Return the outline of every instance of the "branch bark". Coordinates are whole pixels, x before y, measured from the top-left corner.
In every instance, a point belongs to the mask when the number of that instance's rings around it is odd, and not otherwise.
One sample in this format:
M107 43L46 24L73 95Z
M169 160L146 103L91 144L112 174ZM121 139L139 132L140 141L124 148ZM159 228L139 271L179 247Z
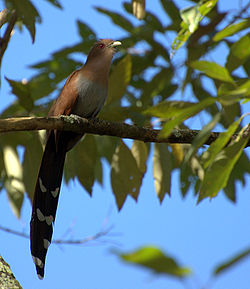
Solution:
M2 58L7 47L11 36L11 33L17 20L17 14L15 10L13 10L10 16L8 25L4 34L3 38L1 39L0 40L0 63L1 65Z
M6 8L1 11L0 12L0 28L7 22L8 16L8 11Z
M21 131L40 130L44 129L48 130L55 129L63 131L72 131L78 133L87 133L112 136L123 138L138 140L146 142L169 143L191 144L200 131L198 130L180 129L176 129L166 138L159 138L160 130L136 126L123 123L116 123L98 119L97 118L88 120L77 116L62 116L64 115L56 117L24 117L14 118L0 119L0 133L3 133L17 131ZM219 132L211 132L208 136L205 144L209 145L217 139L220 134ZM232 139L236 138L238 134L233 134ZM245 134L249 134L250 124L248 129ZM246 146L246 147L250 146L250 140Z
M4 260L0 255L0 288L5 288L18 289L22 289L21 285L19 283L16 279L10 268L10 267Z

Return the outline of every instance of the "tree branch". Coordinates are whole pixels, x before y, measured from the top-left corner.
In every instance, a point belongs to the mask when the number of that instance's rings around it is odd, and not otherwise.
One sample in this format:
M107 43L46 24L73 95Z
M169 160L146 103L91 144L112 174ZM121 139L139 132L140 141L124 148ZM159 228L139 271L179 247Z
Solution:
M7 22L8 16L8 11L6 8L1 11L0 12L0 28Z
M22 131L39 130L45 129L48 130L55 129L63 131L72 131L78 133L88 133L102 135L106 135L143 141L146 142L191 144L200 131L198 130L180 129L176 129L166 138L159 138L160 130L136 126L123 123L116 123L98 119L97 118L88 120L74 115L74 116L43 117L26 117L14 118L0 119L0 132ZM208 136L205 144L209 145L217 139L220 133L216 132L211 132ZM249 135L250 125L245 134ZM239 135L235 134L231 137L234 139ZM246 147L250 146L250 140L246 146Z
M9 288L22 289L21 285L19 283L16 279L10 268L9 263L8 265L0 255L0 283L1 287L0 288Z
M0 39L0 63L1 65L2 58L6 49L8 45L9 40L11 35L11 33L17 20L17 14L15 10L13 10L10 16L8 25L4 34L3 38ZM3 9L2 13L4 11Z

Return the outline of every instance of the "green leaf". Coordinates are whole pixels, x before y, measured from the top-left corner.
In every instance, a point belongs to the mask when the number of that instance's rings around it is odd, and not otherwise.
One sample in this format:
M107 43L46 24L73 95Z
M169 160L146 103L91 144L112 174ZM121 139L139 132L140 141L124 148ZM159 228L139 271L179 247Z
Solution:
M236 203L237 199L236 188L236 182L238 185L239 181L243 187L245 187L247 183L247 179L250 174L250 165L249 167L250 160L248 156L244 150L239 159L235 165L232 171L226 187L223 189L226 195L232 202Z
M19 101L15 101L5 109L3 110L1 114L1 118L13 117L14 116L20 115L22 116L27 114L27 110L23 108L24 107L20 105Z
M65 47L59 50L58 50L51 55L56 58L68 58L69 55L76 52L88 54L88 53L93 45L94 41L92 40L84 39L86 40L82 42L72 46ZM83 33L81 32L79 31L79 33Z
M18 155L15 149L11 146L4 146L3 149L3 155L7 178L5 182L5 187L7 192L10 205L15 215L19 218L20 218L20 213L24 197L25 189L23 182L23 170L21 165L19 159Z
M180 12L181 17L186 25L188 26L188 30L192 33L198 29L198 26L200 22L207 13L211 11L211 10L216 4L218 0L208 0L206 1L199 1L199 3L197 5L183 9Z
M250 59L249 59L243 64L243 68L249 79L250 77Z
M29 132L17 131L13 132L15 133L5 133L1 134L1 138L0 139L2 147L7 147L11 146L16 152L17 147L20 146L25 146L26 144L30 139Z
M37 178L39 168L41 161L43 151L39 137L37 133L30 133L30 138L26 145L25 146L25 151L22 165L23 167L23 180L26 190L26 191L32 203L34 191L36 178Z
M152 27L155 31L158 31L164 33L164 29L161 22L160 21L157 16L152 13L149 12L149 10L146 14L146 16L144 20L147 24L148 25Z
M50 60L37 63L29 67L39 69L39 74L44 73L54 80L54 82L57 83L61 81L67 77L71 72L81 65L82 64L71 59L63 57L58 57L54 58ZM52 75L53 77L49 76Z
M3 157L2 144L0 141L0 182L3 180L1 179L4 174L5 169Z
M127 12L132 15L133 15L133 12L131 3L127 2L124 2L123 5L124 8L126 12Z
M199 11L197 6L192 6L194 7L190 7L180 10L180 13L181 17L186 25L187 25L189 32L192 33L196 30L197 30L199 23L202 19L203 17Z
M131 148L131 152L136 161L137 165L137 166L143 177L147 169L146 160L147 162L148 154L148 150L147 146L144 142L136 140L134 140Z
M230 105L238 102L243 98L249 98L250 96L250 80L245 80L241 79L243 80L241 85L238 85L236 89L235 86L230 83L222 83L219 87L218 92L217 92L220 103L224 105Z
M77 150L76 148L74 148L75 152L75 161L77 165L77 163L84 164L83 166L77 166L76 171L76 175L79 181L82 185L87 191L87 192L91 194L92 193L92 189L95 179L95 170L96 166L97 150L96 143L95 139L93 135L86 135L82 142L77 146Z
M195 156L194 156L190 158L189 164L184 164L181 168L180 180L182 197L185 197L191 185L194 185L194 192L196 195L196 188L199 184L201 179L203 179L204 175L204 170L200 163L199 159ZM188 151L189 145L183 145L186 151Z
M191 184L203 179L204 175L204 170L195 154L196 154L198 150L205 142L207 140L210 133L219 120L221 115L219 113L206 125L205 125L195 138L191 145L189 145L185 146L186 153L183 161L181 167L180 173L180 177L181 189L183 197L185 197L188 190Z
M137 75L137 80L134 80L133 77L131 82L143 81L143 83L146 81L142 80L142 77L140 77L140 74L144 72L149 66L153 66L154 60L156 58L152 57L151 57L145 61L145 56L137 55L131 55L133 65L132 66L132 76Z
M133 155L127 146L121 141L119 146L117 147L112 159L111 168L111 181L113 192L115 196L117 205L119 209L121 209L128 195L130 195L136 200L137 200L141 183L141 174L139 170L135 159Z
M196 69L203 72L204 73L208 76L212 78L220 80L226 82L234 83L234 81L230 75L227 69L223 67L218 64L213 62L203 61L194 61L190 63L190 66L194 69Z
M117 100L116 102L106 103L99 114L99 116L102 120L103 119L111 121L122 122L129 118L129 112L131 112L132 107L123 107L120 105L120 101Z
M62 9L63 8L58 0L45 0L47 1L58 8Z
M20 104L22 106L29 112L33 109L34 106L33 101L31 94L31 91L30 86L28 82L27 83L22 81L20 82L8 79L9 78L5 77L12 89L12 93L17 96Z
M177 28L180 25L181 21L181 19L178 7L177 7L173 1L160 0L162 7L171 19L173 23Z
M226 68L227 68L229 72L231 72L243 64L249 59L250 55L250 48L249 50L250 44L250 37L249 35L245 35L232 45L230 49L230 52L227 59Z
M37 10L32 3L28 0L21 0L23 1L17 0L5 0L6 6L10 10L15 9L19 18L21 18L22 21L30 33L32 40L33 43L35 39L35 22L41 22L41 19L39 14Z
M181 24L181 29L177 36L174 40L171 46L172 51L171 52L171 58L180 47L187 41L191 34L193 34L198 28L200 22L204 17L205 15L211 11L211 10L216 4L218 0L208 0L206 1L200 1L197 5L183 9L180 12L181 17L183 20Z
M131 77L132 64L131 60L131 56L128 54L116 65L111 74L109 80L109 90L107 100L107 105L111 102L118 101L120 101L126 90L128 84L129 84Z
M144 86L143 84L143 89L144 91L142 95L142 98L146 98L144 99L151 104L151 99L152 99L156 96L161 95L163 98L167 92L165 92L165 91L171 81L172 77L173 77L173 73L171 69L162 68L162 69L151 78L150 81L146 82Z
M168 52L168 50L163 46L164 45L152 37L151 39L150 37L147 39L148 45L149 43L152 48L152 50L151 51L158 56L162 56L169 64L170 60ZM168 68L163 67L160 71L167 71L169 75L172 75L173 73L172 69L168 67ZM148 67L149 65L148 60L147 62L146 61ZM166 79L166 83L168 80L169 79ZM133 61L133 65L135 65L134 63ZM144 57L144 61L145 62L145 59ZM144 63L144 65L146 64Z
M185 120L193 116L214 103L215 103L216 99L208 97L198 103L196 103L189 107L183 109L179 109L178 113L176 110L176 113L174 117L165 123L159 136L160 137L167 137L172 131L175 127L179 125ZM168 117L167 113L165 117Z
M119 139L114 137L106 136L101 136L95 135L96 142L99 155L107 160L109 164L111 164L113 156L117 147L119 143Z
M231 269L232 266L234 266L250 255L250 249L247 249L245 250L239 254L235 256L229 260L228 260L217 267L215 269L213 274L216 275L218 275L229 269Z
M167 119L169 119L176 116L179 112L186 108L191 108L196 103L181 101L163 101L165 102L160 102L160 103L154 106L150 107L143 112L147 115Z
M245 129L243 128L234 142L224 149L217 154L214 160L205 172L204 178L202 182L201 189L199 194L198 203L202 200L207 197L213 198L213 197L217 196L218 192L226 186L230 175L233 168L235 164L241 155L242 152L247 143L250 138L250 134L245 132Z
M139 187L141 186L143 178L145 174L147 169L147 165L146 164L149 152L148 149L147 145L143 142L142 141L134 140L131 148L131 152L136 162L138 170L139 170L140 174L140 182ZM137 195L136 198L137 200Z
M49 73L40 73L42 74L38 74L32 78L31 78L27 84L28 88L29 86L30 95L32 98L33 102L39 99L47 96L51 93L55 91L57 82L55 79L51 79ZM33 110L35 109L35 105L34 104Z
M181 29L171 45L171 57L170 55L171 59L173 56L180 47L185 44L185 43L188 39L190 37L191 33L187 28L186 26Z
M67 154L65 169L65 174L64 174L66 182L73 178L77 177L82 186L86 189L87 192L91 195L93 186L95 179L96 164L97 152L96 142L94 136L87 134L82 141L78 143L76 147Z
M212 130L219 121L221 116L221 115L219 112L208 124L203 127L195 138L190 148L186 154L185 153L184 164L187 164L196 153L201 146L205 143L209 136Z
M201 158L202 158L203 164L205 169L209 167L214 161L219 152L226 146L229 141L231 137L236 131L242 120L243 116L231 124L227 131L225 132L220 133L219 137L210 145L206 152L204 152Z
M102 163L100 157L97 157L96 161L95 170L95 177L97 181L100 185L103 185L103 168Z
M169 149L168 145L155 143L154 145L153 166L153 172L154 184L157 195L160 201L161 203L167 193L170 197L171 191L170 193L171 183L172 162L171 153L170 154Z
M99 7L95 7L95 9L99 12L104 14L110 17L114 24L115 24L125 30L125 31L132 32L132 31L134 27L132 23L126 18L122 15L118 13L110 11L106 9Z
M191 274L191 270L189 268L180 266L175 259L165 254L159 249L151 246L152 247L145 247L141 248L136 251L126 254L119 254L120 258L126 262L131 263L142 266L148 269L151 269L154 273L170 275L170 276L178 278L182 278L187 276Z
M173 165L174 165L173 169L176 168L178 168L182 162L184 158L184 152L183 145L185 148L185 145L178 143L174 144L169 144L171 148L172 154L174 158L174 162Z
M220 102L221 103L223 108L222 113L222 117L221 122L225 128L226 127L227 127L236 120L242 115L241 111L241 107L240 103L236 101L228 105L224 105L224 99L222 103L221 99Z
M122 39L122 43L126 45L123 47L129 47L133 46L137 43L141 41L148 41L152 42L154 39L154 33L155 31L153 27L149 25L142 25L136 27L133 32L128 38ZM153 51L148 51L147 54L148 57L151 52L155 57L157 56L155 52Z
M97 39L96 37L96 33L86 24L78 20L77 22L78 28L78 32L81 37L82 37L84 43L85 42L90 42L92 46Z
M80 63L68 58L64 57L56 57L51 60L46 61L35 64L30 67L33 68L38 69L38 74L36 75L28 82L30 87L32 97L38 99L47 95L55 90L58 84L71 74L76 68L80 66Z
M246 19L245 19L240 22L235 24L235 23L228 26L222 30L215 34L214 38L213 36L213 41L219 41L225 38L233 35L238 32L248 28L250 27L250 18Z
M214 7L217 4L218 0L203 0L199 1L199 4L198 9L201 14L203 17L209 13Z

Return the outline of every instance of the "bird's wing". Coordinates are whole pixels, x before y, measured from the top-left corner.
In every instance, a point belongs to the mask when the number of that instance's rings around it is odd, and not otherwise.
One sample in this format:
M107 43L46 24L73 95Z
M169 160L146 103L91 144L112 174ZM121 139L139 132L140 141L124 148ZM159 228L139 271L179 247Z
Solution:
M69 77L68 77L62 90L60 94L57 99L52 106L48 114L48 116L49 116L70 115L72 108L73 108L78 96L78 88L77 90L78 84L77 86L78 75L80 70L75 70L75 71L71 73Z
M51 116L70 115L71 112L77 100L78 96L78 88L77 90L78 85L77 84L79 72L81 70L75 70L75 71L71 73L69 77L68 77L62 90L60 94L56 100L53 104L48 114L49 118ZM58 147L58 140L59 136L61 133L54 129L54 133L56 148ZM49 139L51 132L52 131L47 131L47 140Z

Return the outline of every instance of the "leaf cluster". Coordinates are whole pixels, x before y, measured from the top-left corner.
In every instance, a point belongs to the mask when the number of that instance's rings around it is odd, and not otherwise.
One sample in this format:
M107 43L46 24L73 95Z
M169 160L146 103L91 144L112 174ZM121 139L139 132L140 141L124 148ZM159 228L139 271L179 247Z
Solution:
M114 25L118 26L126 32L126 36L121 39L123 46L114 62L109 81L109 93L106 105L100 114L100 118L120 122L126 121L141 126L151 127L156 125L162 129L161 136L167 137L174 128L191 128L192 122L186 120L204 118L205 122L194 142L189 145L146 144L139 141L128 142L112 137L88 135L68 154L65 169L65 182L77 178L90 195L95 182L103 183L103 160L107 161L110 167L110 178L117 205L120 210L128 196L137 200L147 167L149 156L153 155L153 175L156 193L161 202L171 191L171 177L173 170L178 169L180 173L180 180L183 197L192 188L199 202L206 197L213 198L222 190L230 200L236 201L235 182L240 181L244 186L246 174L250 172L249 161L243 149L249 138L249 131L241 127L242 107L249 101L250 91L249 71L250 63L250 38L246 32L250 25L249 17L240 11L232 12L220 12L215 0L202 1L180 12L177 1L160 0L168 25L152 12L147 10L144 19L138 24L131 20L133 15L132 6L127 3L123 4L123 14L99 6L94 9L110 18ZM32 65L35 72L32 78L27 81L7 79L16 98L14 102L1 113L1 117L32 115L44 116L62 86L62 81L75 69L81 65L73 57L76 53L86 55L98 36L88 25L78 20L77 25L81 40L77 43L54 52L50 58ZM14 135L6 134L0 138L0 186L6 188L14 212L19 216L25 191L32 200L34 184L42 152L44 134L23 132ZM17 11L20 22L28 28L34 42L35 36L35 23L40 21L40 16L34 5L28 0L23 1L21 6L17 0L6 0L6 6ZM213 128L221 128L224 132L208 149L203 145ZM222 45L226 56L225 64L209 60ZM178 49L185 44L185 55L179 64L176 60ZM229 138L236 132L240 132L240 137L228 144ZM50 1L53 5L61 8L59 1ZM229 16L236 20L226 23ZM175 40L168 35L176 35Z
M192 277L193 272L189 267L185 267L178 262L171 256L167 254L158 248L151 246L145 246L131 252L123 253L115 251L114 253L123 261L130 265L139 266L150 271L155 274L160 274L163 276L168 276L173 277L183 283ZM243 251L239 253L227 260L222 262L215 266L213 273L211 277L210 282L214 279L219 277L225 272L230 269L234 266L241 262L250 255L250 249L248 248ZM205 284L202 286L207 287Z

